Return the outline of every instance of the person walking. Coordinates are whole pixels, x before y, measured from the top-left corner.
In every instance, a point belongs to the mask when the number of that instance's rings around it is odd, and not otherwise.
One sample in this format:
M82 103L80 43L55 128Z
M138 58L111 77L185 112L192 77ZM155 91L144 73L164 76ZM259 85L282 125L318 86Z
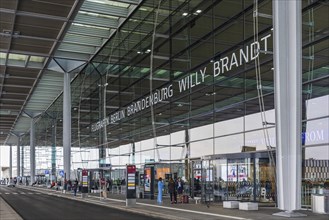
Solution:
M172 177L170 177L168 185L168 190L170 194L170 196L171 204L176 203L177 203L176 192L176 186L175 182Z
M183 195L184 183L182 179L180 178L178 178L176 186L177 186L177 191L180 204L181 203L183 203Z
M161 177L160 177L158 181L158 192L157 201L159 205L162 205L162 191L164 187L164 184Z
M76 196L78 186L78 182L77 178L74 182L73 188L74 192L74 196Z

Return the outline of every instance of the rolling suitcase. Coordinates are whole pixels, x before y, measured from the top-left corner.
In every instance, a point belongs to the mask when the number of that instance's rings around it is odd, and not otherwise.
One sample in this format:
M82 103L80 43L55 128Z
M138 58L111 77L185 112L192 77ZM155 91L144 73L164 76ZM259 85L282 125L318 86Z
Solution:
M189 203L189 199L188 195L183 195L183 203Z

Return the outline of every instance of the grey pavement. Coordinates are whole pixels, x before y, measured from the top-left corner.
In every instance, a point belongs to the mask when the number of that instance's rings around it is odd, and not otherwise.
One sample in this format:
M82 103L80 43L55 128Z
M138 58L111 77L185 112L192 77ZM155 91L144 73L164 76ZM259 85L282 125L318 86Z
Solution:
M208 207L203 204L195 204L192 199L189 204L170 204L169 199L165 197L162 205L157 205L156 200L144 199L137 199L137 204L133 207L126 207L124 194L110 194L108 198L100 198L98 193L94 194L90 194L85 198L81 198L80 193L76 198L70 193L63 193L60 191L38 187L30 187L20 186L20 188L24 188L28 190L32 190L40 193L44 193L49 195L83 202L91 204L95 204L116 209L130 213L140 214L152 217L166 219L242 219L240 220L248 219L261 220L259 219L274 220L285 219L287 218L272 215L281 211L274 207L260 206L258 211L245 211L234 209L224 209L221 204L213 204ZM307 210L300 210L299 213L307 214L307 216L297 218L301 220L328 220L329 215L317 214Z

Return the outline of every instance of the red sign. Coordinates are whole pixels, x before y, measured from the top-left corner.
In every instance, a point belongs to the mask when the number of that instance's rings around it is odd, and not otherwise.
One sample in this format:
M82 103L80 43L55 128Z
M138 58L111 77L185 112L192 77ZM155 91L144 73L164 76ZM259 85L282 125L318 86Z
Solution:
M128 175L130 173L135 173L136 171L136 166L134 165L128 165L127 167L127 171Z
M86 170L82 170L82 176L88 176L88 171Z

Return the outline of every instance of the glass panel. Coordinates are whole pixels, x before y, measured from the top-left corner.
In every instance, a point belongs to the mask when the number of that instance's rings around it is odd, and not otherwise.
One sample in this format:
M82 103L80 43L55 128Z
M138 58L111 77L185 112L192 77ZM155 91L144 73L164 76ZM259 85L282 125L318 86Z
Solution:
M11 60L15 60L24 61L27 59L27 55L15 54L10 53L8 58Z
M32 62L36 62L40 63L44 62L45 58L46 57L34 56L30 56L30 57L29 61Z

